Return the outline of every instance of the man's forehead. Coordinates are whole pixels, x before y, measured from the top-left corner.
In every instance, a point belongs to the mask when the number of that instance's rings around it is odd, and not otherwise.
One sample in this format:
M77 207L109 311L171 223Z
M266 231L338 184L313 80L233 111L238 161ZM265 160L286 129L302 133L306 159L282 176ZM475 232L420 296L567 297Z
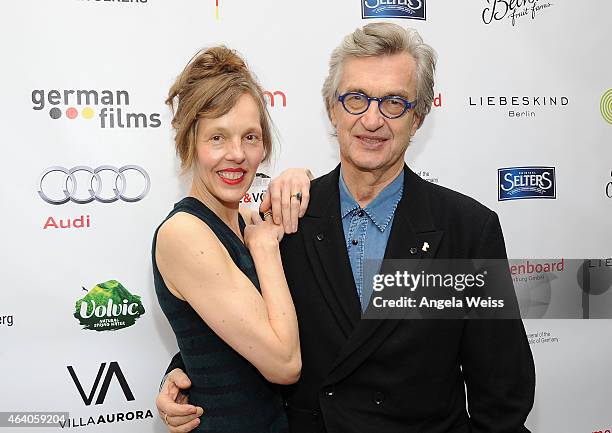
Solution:
M388 94L394 94L407 97L413 95L416 88L416 63L411 55L405 52L400 54L364 57L351 57L344 62L340 82L340 90L344 92L349 91L372 92Z

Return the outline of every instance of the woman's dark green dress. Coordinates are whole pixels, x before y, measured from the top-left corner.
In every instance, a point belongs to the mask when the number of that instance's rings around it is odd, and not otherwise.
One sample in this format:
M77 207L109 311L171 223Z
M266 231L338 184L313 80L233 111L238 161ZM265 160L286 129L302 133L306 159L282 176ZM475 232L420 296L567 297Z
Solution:
M212 433L285 433L289 431L278 386L267 381L257 369L213 332L188 303L177 298L168 290L156 265L155 252L158 228L153 239L152 257L155 288L159 303L173 330L186 368L186 372L192 382L188 402L206 409L199 425L194 431ZM192 197L187 197L176 204L166 220L178 212L185 212L191 214L205 222L224 245L235 264L251 281L259 291L259 282L251 255L239 237L207 207L200 201ZM240 217L240 231L244 230L244 221Z

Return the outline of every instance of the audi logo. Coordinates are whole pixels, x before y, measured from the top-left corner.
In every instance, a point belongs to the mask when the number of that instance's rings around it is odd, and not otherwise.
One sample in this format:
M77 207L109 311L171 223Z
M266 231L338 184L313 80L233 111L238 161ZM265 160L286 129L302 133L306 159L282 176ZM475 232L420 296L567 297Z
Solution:
M103 165L94 169L87 166L77 166L70 169L57 166L47 168L40 177L38 184L39 188L38 194L45 202L55 205L65 204L69 201L79 204L86 204L95 200L102 203L110 203L120 200L127 202L136 202L142 200L148 193L150 189L150 179L148 174L143 168L136 165L126 165L119 168L109 165ZM128 188L128 181L124 172L134 171L145 181L141 192L136 195L132 194L129 196L125 193ZM79 172L89 173L89 180L83 185L78 185L77 176L82 183L83 175L75 176ZM45 182L45 178L52 173L61 173L65 174L65 179L57 179L57 176L52 176ZM102 171L114 173L114 182L108 183L109 175L101 176ZM128 176L133 183L134 176Z

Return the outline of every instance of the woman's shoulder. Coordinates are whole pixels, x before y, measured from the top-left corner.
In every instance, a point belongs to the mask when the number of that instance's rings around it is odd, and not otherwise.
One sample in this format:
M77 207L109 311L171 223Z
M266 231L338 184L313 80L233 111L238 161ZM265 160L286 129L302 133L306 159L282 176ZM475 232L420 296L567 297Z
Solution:
M162 238L181 239L194 241L212 239L216 237L208 223L197 216L191 213L183 211L179 211L172 214L160 225L158 233L158 239Z

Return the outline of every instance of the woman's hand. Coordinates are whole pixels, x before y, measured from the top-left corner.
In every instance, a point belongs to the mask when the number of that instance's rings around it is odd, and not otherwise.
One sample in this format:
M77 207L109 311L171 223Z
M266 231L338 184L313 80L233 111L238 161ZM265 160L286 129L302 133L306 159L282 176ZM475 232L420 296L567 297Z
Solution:
M310 182L313 176L309 169L301 168L292 168L284 171L277 177L271 180L266 193L260 206L260 212L264 213L271 210L273 218L275 224L282 224L286 234L297 232L298 220L305 214L309 201Z
M266 220L262 220L257 212L253 212L249 222L248 220L244 232L244 241L247 248L251 251L256 248L278 248L278 244L283 238L285 231L282 225L273 223L271 215L266 216Z

